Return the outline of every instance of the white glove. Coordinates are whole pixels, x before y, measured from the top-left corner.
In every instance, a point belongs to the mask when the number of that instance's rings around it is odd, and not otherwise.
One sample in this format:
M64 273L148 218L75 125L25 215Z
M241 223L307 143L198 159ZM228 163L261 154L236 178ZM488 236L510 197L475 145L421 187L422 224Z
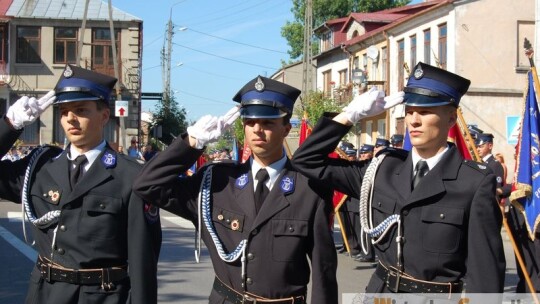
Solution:
M230 127L239 116L240 114L239 109L241 108L235 106L235 107L231 109L224 115L218 118L213 116L206 115L200 118L194 125L187 128L187 131L190 136L196 139L196 143L195 148L200 149L204 148L208 143L216 141L228 127Z
M56 99L54 90L49 92L45 95L39 99L37 99L34 97L30 97L24 96L17 100L14 104L10 106L7 112L6 116L9 120L12 126L17 130L19 130L35 121Z
M402 102L404 94L403 92L399 92L390 96L386 97L384 91L380 91L373 87L370 90L354 98L349 105L346 106L343 110L346 115L348 120L355 125L360 119L367 117L375 116L396 105Z

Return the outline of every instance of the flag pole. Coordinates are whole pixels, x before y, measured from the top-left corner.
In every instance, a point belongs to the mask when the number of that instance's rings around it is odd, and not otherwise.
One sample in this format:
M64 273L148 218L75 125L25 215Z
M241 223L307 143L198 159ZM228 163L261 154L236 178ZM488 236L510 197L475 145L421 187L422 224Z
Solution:
M338 225L339 225L344 245L349 255L352 259L352 254L350 254L351 252L347 237L339 212L340 207L341 207L347 198L348 197L347 195L343 195L343 197L335 208L334 211L337 217L338 221Z
M467 127L467 125L463 117L461 107L458 107L457 113L458 115L458 126L463 130L461 131L465 133L466 139L466 143L468 147L469 148L473 151L474 159L474 160L478 162L482 162L477 150L473 139Z
M526 266L521 255L519 251L515 240L508 224L505 212L502 212L503 218L503 224L512 245L516 258L524 276L525 280L533 298L535 303L538 304L540 303L538 298L536 294L536 291L530 277L530 275L526 268ZM531 71L533 74L533 81L535 89L535 95L538 90L538 77L536 73L536 69L532 57L534 51L529 41L525 37L524 43L525 53L528 58L531 66Z

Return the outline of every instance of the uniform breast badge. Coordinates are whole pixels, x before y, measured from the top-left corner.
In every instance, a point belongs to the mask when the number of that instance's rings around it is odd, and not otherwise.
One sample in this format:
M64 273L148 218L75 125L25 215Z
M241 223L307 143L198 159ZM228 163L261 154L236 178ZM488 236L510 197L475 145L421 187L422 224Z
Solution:
M231 228L234 232L235 231L239 230L240 226L240 223L238 219L235 219L231 221Z
M52 190L50 190L42 196L47 197L48 197L53 204L58 204L60 197L60 193L58 190L54 191Z

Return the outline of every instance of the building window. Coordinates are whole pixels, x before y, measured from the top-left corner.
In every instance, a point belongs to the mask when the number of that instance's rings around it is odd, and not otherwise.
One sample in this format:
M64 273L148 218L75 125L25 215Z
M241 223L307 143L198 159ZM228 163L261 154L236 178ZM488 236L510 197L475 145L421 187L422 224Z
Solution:
M93 31L92 58L92 70L107 75L114 76L114 66L113 53L111 43L111 34L109 28L94 28ZM118 57L121 53L120 52L120 34L119 30L115 30L115 35L116 53ZM118 64L121 65L120 60L118 60ZM119 65L119 69L121 72L121 68Z
M329 32L325 32L322 36L322 44L321 51L325 51L331 48L332 47L331 38L332 34L329 30Z
M373 139L372 137L373 125L373 121L372 120L366 121L365 141L364 142L364 143L369 144L371 144Z
M377 120L377 138L386 138L386 120L384 119L381 119Z
M430 29L428 29L424 31L424 63L429 64L431 64L431 33Z
M77 42L78 32L77 28L55 28L54 37L55 44L54 45L54 63L76 63L77 46Z
M341 70L338 72L340 80L340 86L344 86L347 85L348 81L348 70L346 69L342 70Z
M328 71L323 72L323 90L324 96L330 97L331 96L332 88L332 83L331 70L326 70Z
M439 36L438 53L439 67L446 70L447 68L447 24L443 24L438 26Z
M414 35L410 37L410 69L414 68L416 66L417 60L417 40L416 35Z
M364 72L367 72L368 62L368 60L367 53L364 53L363 56L363 68Z
M397 70L398 72L398 90L403 90L404 86L404 76L405 78L404 71L405 70L404 63L405 63L404 58L404 49L405 47L404 40L397 41L398 47Z
M6 63L8 58L7 57L7 52L8 34L8 30L6 25L1 24L0 27L0 63Z
M382 74L381 76L383 81L387 81L387 77L388 61L388 51L387 47L383 47L381 50L381 61L382 65L381 70Z
M40 27L36 27L19 26L17 29L17 51L16 63L41 63L40 54Z

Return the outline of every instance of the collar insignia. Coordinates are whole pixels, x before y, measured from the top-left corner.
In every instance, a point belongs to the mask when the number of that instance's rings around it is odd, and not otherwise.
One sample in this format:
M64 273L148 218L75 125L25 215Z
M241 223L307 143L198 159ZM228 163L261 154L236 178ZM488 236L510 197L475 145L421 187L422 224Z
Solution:
M110 152L106 151L102 157L101 160L103 164L104 164L106 168L114 167L116 164L116 156Z
M283 192L285 193L289 193L293 191L294 191L294 185L295 187L294 181L295 180L287 176L284 176L281 181L280 183L280 187Z
M246 173L237 178L235 184L237 188L242 189L246 186L249 180L248 177L247 173Z

